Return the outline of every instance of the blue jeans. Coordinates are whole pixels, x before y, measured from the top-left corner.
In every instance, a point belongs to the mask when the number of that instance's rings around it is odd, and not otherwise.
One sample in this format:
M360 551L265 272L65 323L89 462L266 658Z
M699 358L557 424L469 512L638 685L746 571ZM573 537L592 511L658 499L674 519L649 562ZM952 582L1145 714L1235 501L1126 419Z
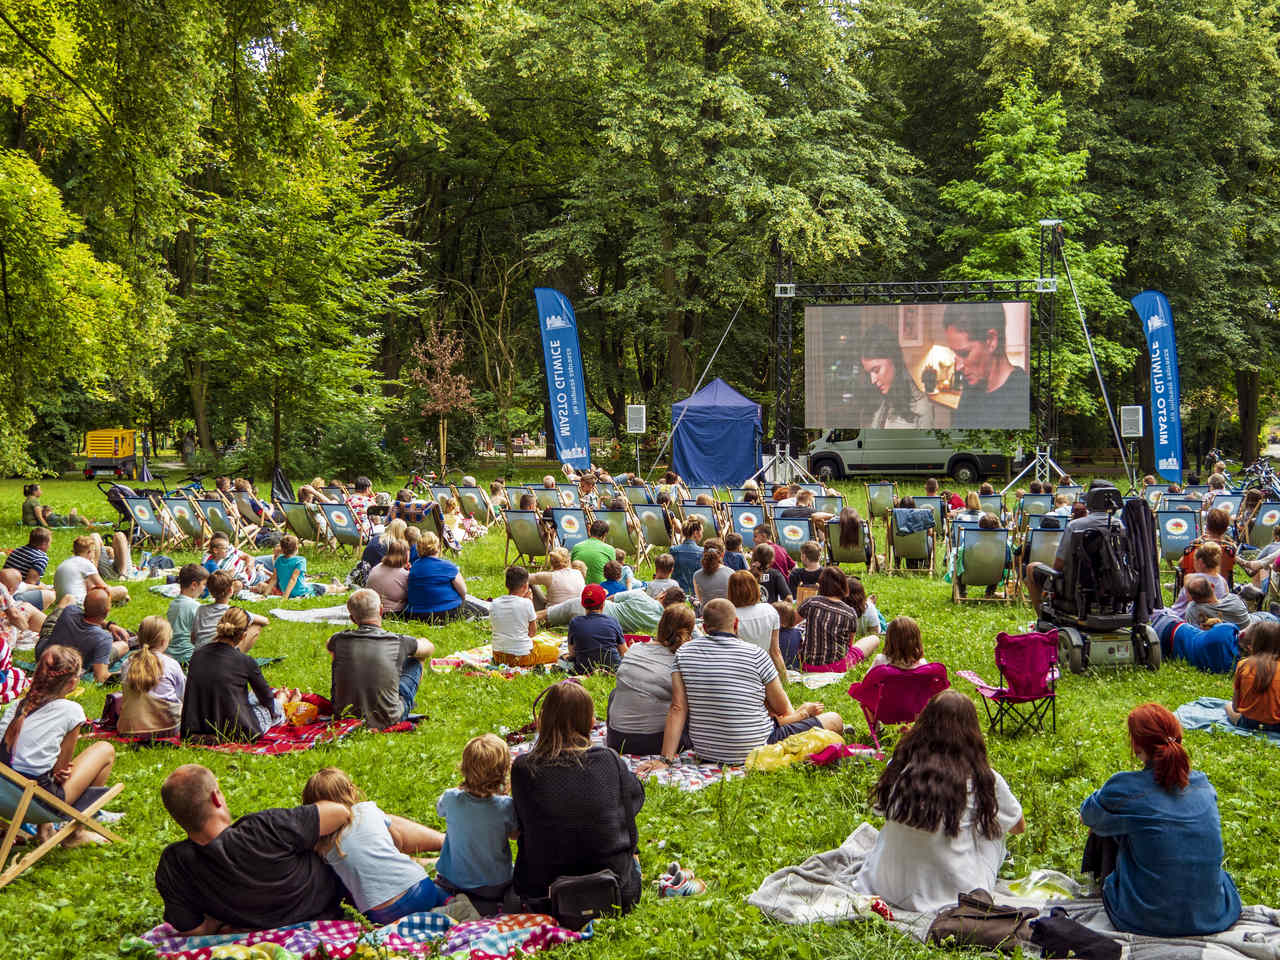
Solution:
M262 566L270 572L274 572L274 565L275 559L274 555L269 554L252 558L254 563Z
M1233 722L1238 727L1245 730L1260 730L1272 733L1280 733L1280 723L1276 724L1265 724L1242 715Z
M38 610L43 610L44 601L42 589L38 588L17 592L12 595L14 600L31 604Z
M419 883L405 891L400 897L388 906L382 908L367 911L365 915L371 923L380 926L392 923L412 913L429 911L445 903L448 895L436 887L430 877L424 877Z
M415 701L417 691L421 681L423 670L423 661L410 657L406 663L401 673L398 686L402 707L401 721L406 719L412 711Z

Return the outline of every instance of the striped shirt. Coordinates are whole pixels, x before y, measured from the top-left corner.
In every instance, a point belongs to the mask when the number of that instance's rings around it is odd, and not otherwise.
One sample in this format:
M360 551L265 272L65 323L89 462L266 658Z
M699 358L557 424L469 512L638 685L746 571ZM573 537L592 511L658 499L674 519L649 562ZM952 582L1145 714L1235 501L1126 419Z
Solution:
M36 570L39 577L43 576L46 570L49 559L47 552L24 544L10 552L4 564L4 569L15 569L21 572L24 581L29 570Z
M688 733L695 752L702 759L714 762L741 764L752 748L766 744L774 726L765 704L765 687L777 677L777 672L768 655L758 647L727 634L714 634L687 642L676 651L672 671L679 674L685 686L688 704Z
M796 610L805 620L804 634L800 649L801 661L808 665L828 665L842 660L848 652L852 636L857 633L859 626L859 617L856 611L841 599L820 596L804 600Z

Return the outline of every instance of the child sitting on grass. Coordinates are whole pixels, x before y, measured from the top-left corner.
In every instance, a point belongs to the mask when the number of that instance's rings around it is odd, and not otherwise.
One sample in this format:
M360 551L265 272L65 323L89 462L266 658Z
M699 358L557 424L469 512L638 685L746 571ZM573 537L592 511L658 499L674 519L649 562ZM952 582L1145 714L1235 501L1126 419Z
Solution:
M741 535L736 532L731 531L724 536L725 551L723 561L724 565L734 571L747 570L749 566L749 560L742 550L743 543Z
M194 616L191 629L191 643L194 651L214 640L219 621L229 608L229 602L235 583L226 571L216 571L208 576L207 587L213 602L201 606ZM263 628L270 621L260 614L248 614L249 624L240 648L242 652L247 652L252 648Z
M204 593L210 574L199 563L189 563L181 567L178 574L179 595L170 604L166 612L166 618L173 630L169 653L177 662L186 665L195 649L192 643L192 630L197 614L201 608L198 598Z
M603 569L604 579L601 585L609 596L625 591L627 587L623 579L623 566L614 560L605 564Z
M903 670L910 670L928 663L923 652L921 631L916 621L911 617L903 615L897 617L889 623L886 630L883 650L872 660L872 667L888 664Z
M576 673L583 674L599 669L616 670L626 649L626 645L618 621L602 612L608 594L600 584L588 584L581 594L581 604L586 613L576 617L570 622L568 630L568 659L573 663Z
M152 614L141 621L137 633L139 648L126 659L122 672L122 694L117 729L120 734L162 736L178 733L186 678L178 661L166 653L174 633L168 620Z
M772 604L779 616L778 644L785 664L788 668L800 669L800 646L803 632L797 627L799 615L793 602L779 600Z
M492 633L493 662L502 666L527 667L556 662L559 654L558 644L537 643L533 640L538 628L538 621L547 618L546 608L540 611L534 609L529 572L523 566L510 566L505 575L506 595L495 598L491 605L489 620Z
M314 774L305 785L302 797L304 805L325 801L341 804L351 810L351 822L336 833L322 839L317 850L345 886L357 908L374 926L386 925L412 913L429 911L443 904L448 897L428 878L425 868L408 854L439 849L438 832L398 817L389 817L374 803L367 800L343 770L328 766Z
M675 567L675 558L669 553L663 553L654 560L654 577L644 585L644 589L651 597L659 598L668 590L673 587L679 587L679 582L672 577Z
M464 748L460 765L463 780L459 787L447 789L438 799L435 811L448 822L443 847L437 866L436 885L449 894L465 894L473 901L501 901L512 879L512 862L509 842L518 832L513 802L507 791L511 762L509 747L501 738L489 733L471 739Z
M277 590L286 598L293 598L341 594L345 592L344 584L335 579L328 585L306 580L306 558L298 553L300 545L297 536L287 535L280 540L280 555L276 557L270 585L273 590Z
M793 595L799 597L798 591L801 586L813 588L811 594L816 594L817 583L822 571L821 558L821 547L816 541L808 540L800 548L801 564L793 569L788 579L788 584Z
M621 569L621 574L619 579L624 585L624 589L629 590L643 587L643 582L637 578L632 567L627 564L627 555L625 551L621 549L615 549L615 559Z

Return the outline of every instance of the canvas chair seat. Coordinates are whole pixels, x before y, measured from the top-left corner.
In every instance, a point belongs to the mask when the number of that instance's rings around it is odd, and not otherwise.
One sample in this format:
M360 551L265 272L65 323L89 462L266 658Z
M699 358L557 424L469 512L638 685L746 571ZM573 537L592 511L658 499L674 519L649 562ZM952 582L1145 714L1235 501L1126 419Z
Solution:
M908 670L889 664L881 664L870 669L862 680L849 687L848 693L861 707L870 729L875 747L879 750L878 728L884 724L898 724L914 722L931 698L950 686L945 665L933 662Z
M163 498L162 502L181 532L193 540L203 540L207 534L206 526L203 517L191 503L189 497L176 495Z
M515 547L517 563L523 558L531 562L538 559L545 560L548 554L547 546L542 535L542 521L541 514L535 511L510 510L506 512L506 543L504 551L504 565L507 565L511 547Z
M839 518L832 518L827 525L826 537L831 562L838 566L842 564L865 565L869 572L876 572L878 568L875 545L871 525L865 521L862 522L862 535L858 546L847 549L840 547L841 528Z
M1006 721L1013 725L1012 735L1027 729L1043 730L1046 717L1051 720L1052 728L1056 733L1056 683L1058 676L1058 631L1054 629L1044 633L1035 632L1017 635L1001 633L996 637L995 660L1000 676L1000 686L989 685L973 671L958 671L958 675L973 683L983 699L991 730L1004 734Z
M663 516L666 512L662 506L655 504L635 504L634 509L635 514L641 525L645 542L651 546L668 548L672 546L672 539L668 525L670 521L669 515Z
M953 574L953 600L960 602L980 599L966 597L966 589L975 586L981 587L998 586L1005 581L1010 570L1009 557L1009 533L1005 529L989 530L981 529L974 526L960 529L957 540L955 567ZM1001 598L981 598L1008 601L1008 596Z
M898 499L896 485L891 482L877 482L864 485L867 500L868 516L874 519L886 520Z

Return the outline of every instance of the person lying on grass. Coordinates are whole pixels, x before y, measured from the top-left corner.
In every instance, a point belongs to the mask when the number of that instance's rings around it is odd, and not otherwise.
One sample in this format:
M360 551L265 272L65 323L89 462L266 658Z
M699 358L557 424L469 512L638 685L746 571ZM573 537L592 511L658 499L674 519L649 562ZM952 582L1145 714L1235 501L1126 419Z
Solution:
M433 644L424 638L394 634L383 628L380 596L368 587L353 591L347 601L347 610L355 627L335 634L328 639L327 648L332 658L330 697L335 717L356 716L373 728L381 729L406 719L412 711L422 676L424 663L435 653Z
M737 611L728 599L710 601L703 610L704 635L687 642L676 651L671 675L672 695L665 728L661 757L645 764L637 771L646 773L675 762L681 736L686 731L695 753L704 761L741 765L751 750L818 726L840 733L845 727L840 713L824 711L822 703L807 702L794 709L776 669L765 650L737 638Z
M23 486L22 522L23 526L70 527L82 525L89 527L93 526L93 521L79 515L76 508L72 508L69 514L65 517L55 513L51 508L43 506L40 502L42 491L39 483L31 483Z
M409 820L384 813L376 804L368 800L343 770L327 766L307 780L302 796L303 804L338 803L350 812L350 822L335 832L321 838L315 848L343 883L356 907L375 926L390 924L411 913L428 911L443 904L449 896L434 884L423 866L409 854L440 851L446 837L440 832Z
M87 721L83 708L69 696L78 685L84 666L78 652L70 648L54 645L40 653L35 673L25 696L11 704L0 719L0 761L48 792L72 805L92 786L104 786L109 778L116 753L110 743L100 741L91 744L76 757L80 727ZM66 846L106 842L100 835L78 828L63 842ZM54 833L55 824L40 824L37 829L37 841L44 842Z
M311 921L342 919L342 885L315 850L320 841L350 823L352 811L341 803L322 801L298 807L267 809L233 820L215 775L203 765L190 764L177 767L165 780L160 791L164 808L187 836L165 847L155 871L155 884L164 906L164 918L182 937L272 928Z
M226 534L219 532L210 536L209 551L202 564L209 573L226 572L235 582L236 591L247 588L258 594L267 594L270 589L271 570L265 561L274 559L268 557L256 558L233 547Z
M990 765L974 702L956 690L945 690L934 696L901 739L872 792L873 808L886 818L874 847L854 881L854 891L879 896L894 907L921 912L937 910L956 902L957 893L977 889L992 890L1005 855L1005 837L1025 831L1022 809L1003 778Z

